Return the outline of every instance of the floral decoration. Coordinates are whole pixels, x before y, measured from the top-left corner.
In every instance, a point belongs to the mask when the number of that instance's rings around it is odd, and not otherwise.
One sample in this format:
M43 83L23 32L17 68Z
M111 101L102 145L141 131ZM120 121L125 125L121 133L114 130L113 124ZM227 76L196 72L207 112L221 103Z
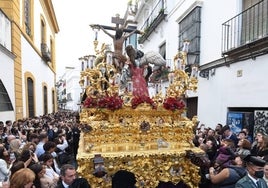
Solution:
M122 108L123 104L123 100L117 95L115 95L111 96L107 95L105 96L100 98L96 98L88 97L84 102L84 106L87 108L106 108L110 110L114 110Z
M83 105L84 103L84 107L89 108L96 108L98 105L97 98L89 97L87 97L84 102Z
M165 99L163 105L164 108L168 110L174 111L177 110L181 110L185 108L185 104L183 100L179 98L169 97Z
M139 105L143 103L146 103L151 105L153 109L156 109L157 106L155 102L150 97L146 96L134 96L131 101L132 108L134 109Z

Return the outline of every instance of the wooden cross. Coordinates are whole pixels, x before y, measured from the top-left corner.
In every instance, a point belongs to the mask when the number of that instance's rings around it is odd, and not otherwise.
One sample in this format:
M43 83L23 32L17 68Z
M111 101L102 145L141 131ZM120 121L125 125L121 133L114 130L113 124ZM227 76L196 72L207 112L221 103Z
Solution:
M120 15L118 14L117 13L115 17L112 17L111 22L116 24L116 28L119 28L119 25L123 25L125 21L125 19L120 18Z

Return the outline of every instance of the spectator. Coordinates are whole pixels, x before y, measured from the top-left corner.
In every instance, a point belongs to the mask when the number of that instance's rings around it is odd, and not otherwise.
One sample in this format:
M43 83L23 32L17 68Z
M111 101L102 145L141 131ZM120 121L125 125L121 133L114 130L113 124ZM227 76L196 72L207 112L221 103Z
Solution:
M241 130L246 133L246 139L247 139L251 142L249 143L253 143L252 133L251 135L248 127L245 127Z
M80 133L81 132L78 127L78 124L76 123L74 123L72 127L73 144L73 151L75 161L76 159L76 158L78 150L79 145Z
M46 170L45 166L44 166L40 164L34 164L29 167L35 174L34 186L37 188L55 188L57 183L57 182L45 175L46 171Z
M136 179L135 175L131 172L124 170L120 170L118 171L117 171L114 175L112 179L112 188L134 188L136 183Z
M248 142L248 140L244 138L245 139L240 139L238 143L238 148L237 146L236 153L237 155L246 156L250 154L251 154L251 144L249 140Z
M39 157L39 161L42 162L44 161L44 156L47 154L51 154L53 157L53 165L52 165L54 170L59 174L60 172L58 158L57 154L55 152L56 148L56 144L54 142L48 141L49 142L45 143L43 147L45 151L46 152Z
M264 160L268 161L268 136L263 134L264 133L257 133L256 138L256 144L254 144L251 150L251 154L254 155L258 156L263 157Z
M21 151L20 152L20 147L21 141L18 139L14 139L10 141L10 145L9 150L10 160L18 159L19 156Z
M5 146L8 151L10 148L10 143L11 141L16 139L16 137L14 135L10 134L6 137L6 139Z
M56 147L57 147L56 151L58 158L59 165L70 164L72 163L71 156L71 154L70 154L65 151L68 147L69 146L65 136L64 134L60 134L58 138L55 139Z
M264 171L264 167L266 162L262 159L256 156L249 155L245 157L244 160L246 163L247 175L245 176L236 183L235 187L238 188L251 188L249 187L256 188L254 187L261 188L266 188L268 187L264 179L263 180Z
M246 132L242 131L241 130L238 134L237 138L240 140L243 139L247 139L247 135Z
M90 186L86 179L82 178L77 178L76 175L76 171L74 166L69 164L66 164L61 167L60 176L60 180L58 181L57 188L64 188L70 186L73 188L90 188Z
M31 170L27 168L23 168L13 173L15 174L11 177L10 184L10 188L32 188L33 184L33 182L35 179L35 173Z
M21 169L25 168L25 165L23 161L17 161L16 163L15 161L10 169L10 175L9 179L11 179L15 172Z
M25 166L26 167L30 166L34 164L39 163L39 161L35 153L34 153L30 150L23 150L21 153L20 158L19 156L19 161L20 161L24 162Z
M0 182L2 182L7 179L8 179L10 172L9 168L8 167L6 159L8 155L8 152L5 147L1 146L0 147ZM14 162L13 160L12 163Z
M46 153L45 155L44 153L43 160L43 164L44 164L46 168L46 172L45 174L50 178L57 182L59 179L59 174L57 174L53 167L53 162L54 158L50 153Z
M268 186L268 164L267 161L264 167L264 174L263 178Z
M234 145L233 140L229 139L224 139L226 140L222 140L222 144L218 151L218 153L215 162L215 166L214 164L215 169L218 169L226 167L230 165L231 161L232 160L233 160L235 156L234 151Z
M29 136L28 140L30 141L28 142L32 142L36 144L36 146L39 142L39 139L38 134L34 133L30 133Z
M211 140L207 140L205 144L209 147L208 148L206 152L206 154L207 154L210 161L214 161L216 157L217 151L217 147L216 143Z
M223 169L219 172L218 172L212 167L210 167L209 172L209 177L213 186L211 187L229 188L233 188L238 180L245 176L246 174L246 170L243 161L240 156L237 156L234 160L234 165L229 166Z
M222 130L222 137L223 135L222 139L229 139L233 140L233 141L235 145L235 147L236 147L238 143L238 139L236 135L232 132L229 126L230 125L226 125L222 128L221 132Z
M28 142L23 146L22 151L25 150L32 150L30 151L35 152L36 148L36 144L33 142Z
M38 158L44 153L45 153L45 151L43 147L46 142L48 141L48 137L46 133L41 133L39 136L39 142L36 147L36 151L35 152Z

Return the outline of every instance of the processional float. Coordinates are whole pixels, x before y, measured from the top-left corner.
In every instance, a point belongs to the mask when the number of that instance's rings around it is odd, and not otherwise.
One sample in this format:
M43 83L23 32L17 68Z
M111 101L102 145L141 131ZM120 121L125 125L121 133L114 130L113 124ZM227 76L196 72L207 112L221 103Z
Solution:
M154 96L134 96L131 88L127 87L122 91L120 84L120 74L111 61L111 57L103 45L102 50L98 51L99 62L91 60L90 66L81 71L80 85L84 88L86 98L83 102L83 106L80 114L80 122L87 125L80 137L78 157L78 171L83 177L87 178L93 188L102 187L111 187L111 179L113 174L119 170L127 170L135 174L137 180L136 187L156 188L160 181L169 182L176 184L182 181L190 187L197 187L200 180L199 171L199 167L193 164L186 156L186 151L191 150L196 153L202 152L192 144L193 135L193 129L197 122L196 116L191 120L185 116L186 108L184 101L184 97L189 90L196 91L197 87L197 69L193 67L190 75L185 72L185 67L187 63L187 50L180 51L174 58L174 65L171 66L168 73L168 86L165 93L159 92ZM131 86L131 79L128 84ZM158 83L162 84L161 79Z

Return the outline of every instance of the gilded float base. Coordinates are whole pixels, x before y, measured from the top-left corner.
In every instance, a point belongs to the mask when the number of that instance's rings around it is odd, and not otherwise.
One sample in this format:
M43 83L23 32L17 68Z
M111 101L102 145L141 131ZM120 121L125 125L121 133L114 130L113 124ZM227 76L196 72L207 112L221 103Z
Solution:
M185 152L189 147L177 149L167 148L155 149L151 147L152 149L145 145L140 147L126 146L114 144L114 146L104 144L102 152L94 152L89 153L80 151L78 155L78 173L87 179L93 188L111 188L111 178L113 174L119 170L124 169L134 173L137 180L136 187L140 188L144 187L149 188L156 188L160 181L167 182L172 182L174 185L182 181L191 188L197 188L200 181L199 171L199 167L192 164L190 160L185 157L186 153ZM104 160L104 165L107 173L104 177L100 178L93 175L94 169L94 164L93 159L96 154L101 154ZM196 153L202 152L197 148L192 148L190 149ZM110 151L113 149L117 148L118 151Z

